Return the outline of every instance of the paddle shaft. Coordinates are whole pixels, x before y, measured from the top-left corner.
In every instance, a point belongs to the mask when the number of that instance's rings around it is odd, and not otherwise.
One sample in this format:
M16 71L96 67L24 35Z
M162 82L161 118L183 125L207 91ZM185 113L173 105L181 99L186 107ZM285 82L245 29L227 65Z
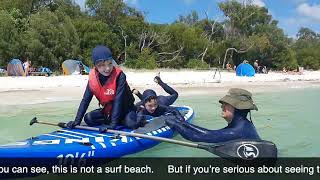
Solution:
M205 149L201 146L199 146L199 144L189 142L181 141L176 140L167 138L160 137L137 133L121 131L117 130L107 129L105 132L116 134L124 135L129 136L143 138L151 139L152 140L159 141L176 144L180 145L185 146L196 148ZM99 128L92 127L86 126L75 126L76 129L88 130L95 131L99 131ZM62 127L61 126L60 124L40 121L36 121L36 123L49 125ZM64 125L63 129L65 126L65 123L60 123Z
M271 142L259 141L250 140L246 140L230 141L225 143L219 144L198 144L184 141L180 141L172 139L160 137L139 133L121 131L117 130L107 129L104 132L135 137L144 138L164 142L185 146L190 147L206 150L207 151L223 158L228 158L233 157L240 158L238 150L237 151L231 150L235 148L238 149L246 144L254 146L257 149L256 145L261 150L266 148L269 149L268 151L260 151L259 157L277 158L277 149L275 145ZM30 125L36 123L57 126L62 128L66 128L66 123L54 123L38 121L36 117L31 120ZM84 126L75 126L76 129L79 129L102 132L99 128Z

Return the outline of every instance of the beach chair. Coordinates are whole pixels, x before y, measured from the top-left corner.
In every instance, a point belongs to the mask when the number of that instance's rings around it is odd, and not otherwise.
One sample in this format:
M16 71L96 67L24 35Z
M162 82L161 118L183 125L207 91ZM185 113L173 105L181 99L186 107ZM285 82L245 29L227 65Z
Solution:
M42 67L38 68L38 71L28 73L31 75L34 76L49 76L53 73L52 72L49 68L45 67Z

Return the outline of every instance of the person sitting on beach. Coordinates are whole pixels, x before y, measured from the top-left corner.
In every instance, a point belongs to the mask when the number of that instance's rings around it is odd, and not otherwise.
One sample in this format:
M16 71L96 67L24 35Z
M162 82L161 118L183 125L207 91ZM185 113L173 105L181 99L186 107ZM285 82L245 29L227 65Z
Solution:
M134 98L126 81L126 77L123 71L119 68L114 66L115 63L112 57L112 54L109 48L104 46L99 45L94 48L92 52L92 56L94 67L90 72L87 86L82 100L79 107L75 120L67 123L67 128L73 128L81 123L83 117L92 99L93 95L97 98L102 108L97 109L90 112L85 115L84 120L88 126L93 126L104 125L104 128L115 129L117 125L124 125L129 128L135 127L136 115L136 109L134 105Z
M162 87L164 91L165 91L170 95L166 96L161 95L157 96L157 103L160 105L169 106L173 104L176 100L178 97L178 92L176 91L171 87L162 81L160 77L160 73L159 73L155 76L154 81ZM139 97L139 98L141 101L137 103L136 102L136 107L141 107L139 106L143 105L143 99L142 95L138 90L134 89L132 91L133 95L134 94Z
M137 125L139 126L143 126L146 122L146 116L158 117L163 115L172 114L176 116L177 120L185 122L183 121L185 121L183 116L181 115L179 111L172 107L161 104L159 104L158 99L156 92L150 89L146 89L148 90L145 90L142 96L142 103L143 108L140 110L139 111L137 115Z
M23 63L23 67L25 74L25 76L28 76L30 72L31 65L31 61L27 58L25 62Z
M231 64L228 62L226 65L226 67L229 73L232 69Z
M246 119L251 110L258 110L252 99L252 95L250 92L243 89L235 88L231 88L225 96L219 100L221 104L222 111L221 116L227 121L228 125L224 128L217 130L210 130L188 123L188 122L171 119L166 120L166 124L170 127L174 129L181 134L184 138L192 141L201 142L213 143L224 142L232 140L241 139L252 139L259 140L260 138L251 120L251 113L250 116L250 120Z
M267 74L268 72L266 65L265 67L264 65L261 71L262 73Z
M284 66L282 72L285 73L287 73L287 71L285 67Z
M79 67L80 75L84 75L85 74L85 70L82 63L79 63Z

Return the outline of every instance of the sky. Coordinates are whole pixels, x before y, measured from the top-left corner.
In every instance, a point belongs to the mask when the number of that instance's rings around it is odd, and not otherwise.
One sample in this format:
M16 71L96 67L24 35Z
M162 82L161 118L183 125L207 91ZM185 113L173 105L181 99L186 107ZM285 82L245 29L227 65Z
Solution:
M158 23L171 23L178 19L179 15L188 15L193 10L197 11L200 18L205 18L205 13L207 12L210 19L222 21L224 17L218 7L218 3L226 1L227 0L123 0L128 6L133 7L142 12L144 12L145 16L147 22ZM278 26L284 30L285 34L294 38L301 27L307 27L320 34L320 0L251 0L255 5L266 7L273 18L279 22ZM75 0L82 8L84 8L85 0ZM244 0L236 0L241 2Z

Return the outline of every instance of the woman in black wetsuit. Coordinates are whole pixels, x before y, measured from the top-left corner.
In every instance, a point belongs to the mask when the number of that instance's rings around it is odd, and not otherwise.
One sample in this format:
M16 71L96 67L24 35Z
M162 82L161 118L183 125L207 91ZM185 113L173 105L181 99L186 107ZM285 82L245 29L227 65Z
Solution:
M237 139L252 139L259 140L260 138L251 120L247 120L247 116L250 110L258 110L257 106L253 102L251 93L243 89L236 88L232 88L227 92L229 93L219 100L221 104L222 111L221 115L228 123L227 127L217 130L209 130L189 123L184 121L180 121L176 119L172 119L166 120L167 125L179 132L184 138L191 141L213 143L224 142Z

